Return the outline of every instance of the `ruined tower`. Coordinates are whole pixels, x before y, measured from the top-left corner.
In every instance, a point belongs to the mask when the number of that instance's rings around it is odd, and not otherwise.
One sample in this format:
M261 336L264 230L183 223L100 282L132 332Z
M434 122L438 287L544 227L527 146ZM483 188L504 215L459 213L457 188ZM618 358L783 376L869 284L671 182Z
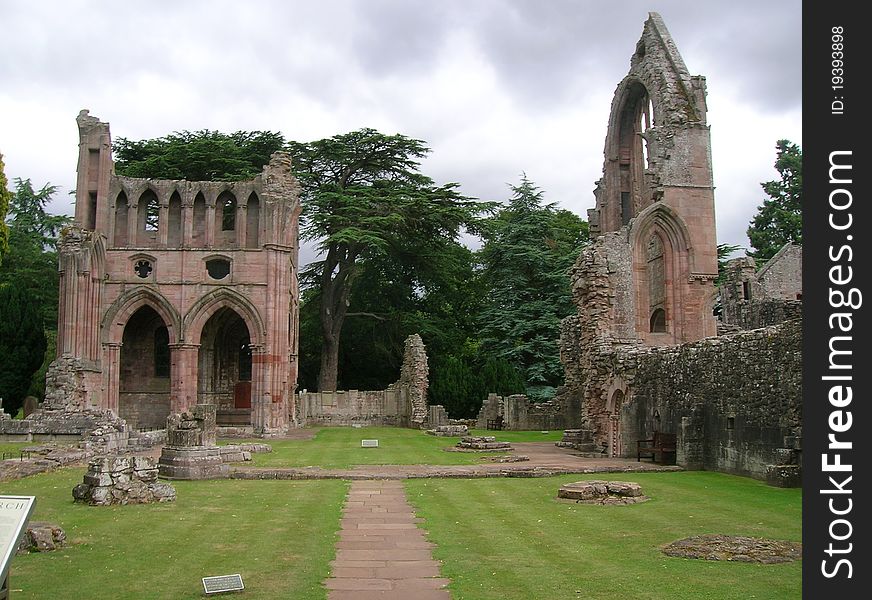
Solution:
M578 313L563 321L561 336L561 359L565 367L566 387L562 398L570 406L580 406L585 449L620 457L630 451L625 439L634 440L649 426L660 431L659 414L650 413L644 425L629 418L628 408L634 401L632 358L625 363L620 351L675 346L718 334L713 308L716 299L717 255L709 125L706 121L705 80L699 76L691 76L660 16L651 12L631 58L629 72L618 85L612 103L605 145L603 174L595 189L596 207L588 212L593 242L582 252L571 272L573 294Z
M255 179L238 182L198 182L128 178L114 174L109 125L83 111L76 118L80 135L75 223L62 234L59 250L60 292L57 356L48 373L46 406L71 410L90 407L110 409L135 428L164 427L167 416L203 402L217 405L219 424L251 425L258 433L284 430L294 419L293 395L297 378L299 184L291 174L291 157L277 152Z
M651 12L631 58L630 71L618 85L612 104L605 144L603 176L595 189L596 207L588 212L593 236L611 235L615 239L599 243L612 247L610 261L616 266L613 278L624 278L614 282L616 301L609 326L618 337L640 340L647 345L667 345L692 341L717 334L712 310L717 272L717 256L710 134L706 120L705 77L691 76L660 16Z

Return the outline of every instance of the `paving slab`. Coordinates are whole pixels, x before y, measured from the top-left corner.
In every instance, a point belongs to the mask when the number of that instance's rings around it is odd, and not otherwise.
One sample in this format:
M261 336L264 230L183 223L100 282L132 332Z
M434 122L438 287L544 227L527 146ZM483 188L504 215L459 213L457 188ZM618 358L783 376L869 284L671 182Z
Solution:
M336 557L332 564L332 574L324 583L328 591L328 600L450 600L450 594L445 588L451 581L440 576L440 563L432 558L431 550L435 545L427 541L423 531L416 525L422 520L416 517L406 498L402 482L394 480L357 480L352 483L343 512Z

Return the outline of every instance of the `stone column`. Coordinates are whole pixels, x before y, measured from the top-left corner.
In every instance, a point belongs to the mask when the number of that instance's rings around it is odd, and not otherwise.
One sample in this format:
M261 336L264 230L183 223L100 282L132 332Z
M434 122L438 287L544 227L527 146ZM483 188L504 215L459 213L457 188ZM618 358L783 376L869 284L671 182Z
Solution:
M247 235L247 205L237 202L236 221L236 242L235 246L238 248L242 248L246 247Z
M169 212L168 204L161 201L159 208L158 235L158 245L161 247L166 247L168 243L169 222L168 218Z
M182 246L188 248L192 247L193 243L193 205L189 204L183 204L182 209Z
M268 355L266 349L263 345L252 345L252 378L251 401L251 422L255 432L262 432L270 427L270 405L272 401L272 395L269 390L269 384L271 369L268 363Z
M110 410L117 416L119 412L120 374L120 355L122 343L118 342L109 342L103 344L103 350L105 370L105 377L104 382L105 388L106 408Z
M198 359L200 344L193 344L178 343L170 345L171 361L171 380L170 413L179 413L189 409L193 405L197 404L198 396L198 383L197 374Z
M138 201L129 197L128 202L127 226L128 230L127 235L127 247L136 247L140 244L137 236L138 230Z
M704 446L705 429L704 418L704 407L699 403L692 410L690 415L682 416L677 436L676 455L676 464L688 470L703 470L705 465Z
M216 245L215 234L215 230L216 208L213 200L211 203L207 202L206 211L205 238L205 243L206 247L213 247Z

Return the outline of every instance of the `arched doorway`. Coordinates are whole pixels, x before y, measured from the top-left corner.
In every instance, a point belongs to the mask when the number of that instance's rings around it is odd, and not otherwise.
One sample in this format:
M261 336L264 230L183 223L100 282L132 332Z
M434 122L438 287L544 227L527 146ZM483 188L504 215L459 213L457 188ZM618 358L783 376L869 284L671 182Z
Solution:
M124 328L120 353L118 414L134 429L164 428L170 411L170 362L169 333L165 322L154 308L146 304L134 312L128 320Z
M252 364L251 342L248 328L241 316L229 307L221 307L208 319L202 330L198 362L198 402L216 405L218 423L222 425L247 425L251 423L251 398Z
M608 456L613 457L618 457L623 455L621 424L621 409L624 402L625 393L622 390L618 389L614 391L608 404L608 428L607 451Z

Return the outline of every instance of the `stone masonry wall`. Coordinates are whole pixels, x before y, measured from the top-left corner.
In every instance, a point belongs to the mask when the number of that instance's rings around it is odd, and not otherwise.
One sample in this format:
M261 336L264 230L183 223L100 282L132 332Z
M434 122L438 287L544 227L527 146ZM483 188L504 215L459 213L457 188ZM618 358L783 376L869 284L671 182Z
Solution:
M423 427L428 419L427 393L429 372L425 347L421 338L417 333L406 338L403 362L399 380L385 390L369 391L351 390L301 393L297 395L297 417L301 423L309 425L355 425Z
M625 393L619 409L622 445L618 454L634 457L636 440L650 438L655 430L678 434L678 463L686 467L723 471L765 479L770 465L799 464L801 447L802 397L801 320L792 320L776 326L711 338L678 346L649 348L616 347L613 351L600 354L597 364L604 367L590 373L585 387L587 397L608 397L611 390L622 389ZM610 433L610 414L607 401L599 404L589 403L585 414L595 447L607 444Z

